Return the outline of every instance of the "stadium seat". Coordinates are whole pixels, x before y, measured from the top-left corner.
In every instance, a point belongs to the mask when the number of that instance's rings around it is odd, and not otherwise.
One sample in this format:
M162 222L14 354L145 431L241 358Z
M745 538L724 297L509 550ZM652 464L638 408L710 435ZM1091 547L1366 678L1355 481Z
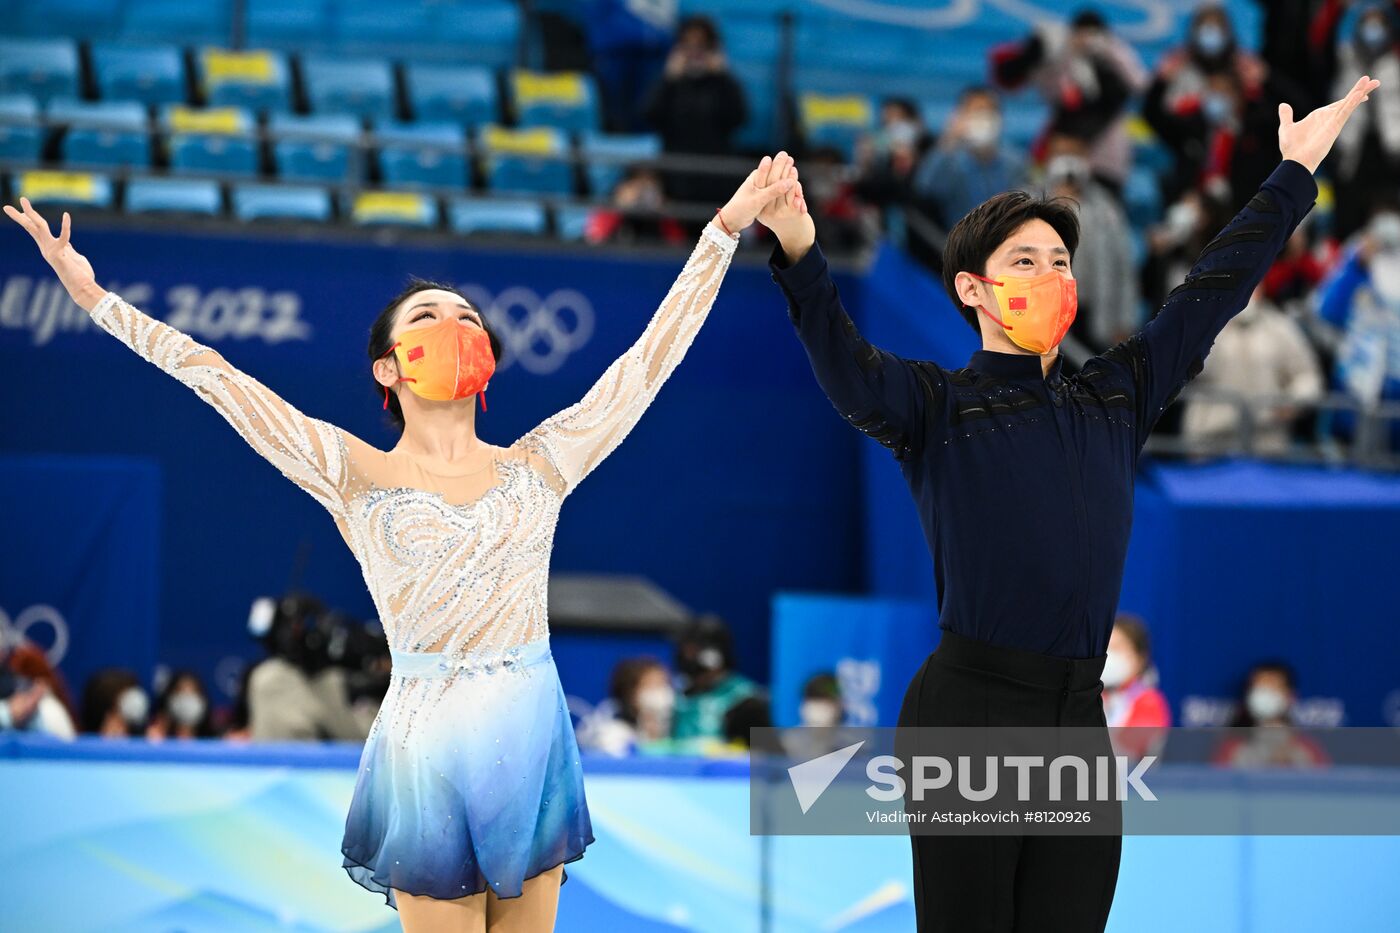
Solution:
M312 186L282 185L239 184L234 187L232 193L234 215L241 221L272 220L296 220L318 222L329 222L332 212L330 194L326 189Z
M232 107L200 109L171 104L162 111L162 125L170 131L170 156L172 169L183 172L255 175L259 168L259 153L257 141L252 135L254 124L251 114L244 109Z
M578 72L543 73L525 70L514 70L511 75L512 102L520 126L552 126L572 132L598 129L599 119L596 90L591 76Z
M401 123L385 122L375 128L376 143L379 148L380 171L386 183L395 187L444 187L461 189L469 183L464 129L457 123Z
M511 233L531 235L543 235L548 227L544 205L537 201L477 198L459 198L453 200L449 207L449 225L454 232L465 235L480 233Z
M387 225L432 228L438 224L438 205L436 199L424 194L409 192L379 191L369 191L356 194L351 201L350 214L356 225Z
M302 75L312 111L323 113L348 113L362 117L393 118L395 111L393 79L389 63L385 60L308 57L302 61Z
M870 97L857 94L827 95L807 91L799 96L799 124L807 145L812 148L833 148L839 151L847 161L853 160L857 140L874 126L875 106Z
M132 39L160 39L184 44L227 41L231 25L230 0L134 0L127 0L122 26L122 36Z
M434 13L433 26L435 40L445 48L454 52L456 58L467 57L474 62L493 67L503 68L512 66L517 60L522 25L518 4L512 0L476 0L458 5L441 4Z
M331 33L338 49L353 53L375 52L390 54L424 44L431 44L439 40L434 31L428 7L422 4L402 3L394 4L372 1L367 3L343 3L331 7Z
M138 100L149 105L182 102L186 100L186 87L184 61L180 50L172 45L149 45L131 46L102 43L93 46L92 60L100 98Z
M135 101L108 101L90 102L64 99L51 102L46 115L50 120L67 128L62 141L62 153L64 161L74 166L97 167L144 166L151 163L151 150L147 113L143 105Z
M36 204L53 204L63 206L86 207L105 209L113 206L113 187L110 177L96 173L32 170L21 172L15 180L15 197L26 197Z
M20 162L24 161L37 162L42 152L43 130L37 123L39 116L38 104L32 96L25 94L7 94L0 97L0 160Z
M289 71L283 54L266 50L230 50L219 48L204 48L197 57L200 86L206 103L210 106L241 106L257 112L289 110L291 106Z
M578 241L584 239L588 223L597 208L580 205L566 205L558 205L554 210L556 232L561 239L572 241Z
M356 145L362 133L358 119L348 114L321 114L305 116L273 113L268 122L268 132L273 138L273 155L279 177L293 180L339 182L364 176L361 152Z
M327 5L323 0L247 0L247 36L250 44L283 49L294 48L298 50L322 47L330 33Z
M126 183L125 210L129 214L152 213L194 214L217 217L222 213L222 196L218 182L205 180L162 178L133 178Z
M13 2L6 6L7 19L5 24L7 33L37 36L59 36L77 39L109 38L119 31L122 11L121 4L106 0L30 0L17 11Z
M500 120L500 112L496 80L493 72L483 67L422 64L408 64L406 68L406 84L410 106L416 119L434 121L451 120L470 128Z
M654 160L661 154L661 142L658 136L648 134L628 135L613 135L597 133L585 133L580 135L579 144L580 152L586 161L586 170L590 193L597 198L609 195L631 163Z
M54 98L77 97L79 93L78 55L76 45L72 39L0 39L0 93L24 93L34 96L41 105Z
M567 160L568 148L564 134L557 129L548 127L512 129L489 125L481 129L478 139L483 156L487 186L490 190L550 194L571 194L574 188L572 166Z

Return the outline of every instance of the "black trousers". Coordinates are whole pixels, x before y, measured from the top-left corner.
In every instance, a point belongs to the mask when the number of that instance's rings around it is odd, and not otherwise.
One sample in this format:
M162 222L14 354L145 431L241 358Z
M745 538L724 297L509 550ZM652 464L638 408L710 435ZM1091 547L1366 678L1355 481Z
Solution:
M1121 852L1121 835L1043 836L911 835L917 927L920 933L1093 933L1105 928L1117 881ZM939 645L915 675L905 694L899 726L1049 726L1102 727L1107 738L1100 677L1105 658L1067 659L994 646L944 630Z

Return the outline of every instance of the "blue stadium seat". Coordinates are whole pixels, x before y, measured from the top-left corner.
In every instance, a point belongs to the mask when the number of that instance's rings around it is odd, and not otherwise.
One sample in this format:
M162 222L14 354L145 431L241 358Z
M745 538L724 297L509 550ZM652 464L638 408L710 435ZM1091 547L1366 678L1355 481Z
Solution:
M440 41L435 33L428 8L421 4L398 3L392 4L372 0L365 4L350 2L332 7L331 32L339 48L348 52L389 52Z
M431 228L437 226L439 215L438 200L426 194L397 191L369 191L359 193L350 199L348 212L355 223L361 225L381 225Z
M520 10L514 0L474 0L460 5L441 5L434 13L433 29L436 41L461 56L465 54L474 62L494 67L509 67L515 63L520 41L521 25Z
M272 220L296 220L316 222L330 221L332 212L330 195L326 189L312 186L288 185L238 184L232 190L234 215L241 221Z
M67 127L62 143L63 161L74 166L97 167L143 166L151 163L151 149L146 108L136 101L108 101L90 102L65 99L52 101L47 111L48 119Z
M649 134L625 135L613 135L589 132L581 134L579 140L580 153L586 159L585 168L591 194L596 197L609 195L631 163L652 161L661 154L661 141L658 136Z
M105 43L93 46L92 57L99 96L104 99L123 99L138 100L149 105L182 102L186 99L186 87L184 61L180 50L172 45L152 45L130 46Z
M514 70L510 80L513 104L520 126L551 126L570 131L596 130L600 124L596 89L592 76L579 72L544 73L525 70Z
M395 114L394 85L389 63L383 60L318 57L303 58L302 71L306 90L313 112L346 113L369 118L392 118Z
M118 32L122 13L121 5L110 0L31 0L15 12L13 2L6 7L6 32L36 36L58 36L77 39L102 38L113 36ZM20 27L15 29L16 19Z
M352 178L362 178L364 173L359 149L355 145L363 132L358 119L347 114L321 114L305 116L273 113L268 122L268 133L273 136L273 155L279 177L293 180L339 182Z
M407 64L406 69L406 83L410 106L416 119L436 121L451 120L472 128L485 123L498 122L500 115L498 91L494 73L486 67L422 64Z
M208 106L242 106L257 112L287 110L291 108L290 77L285 55L267 50L231 50L219 48L205 48L200 51L197 62L200 86Z
M469 183L464 129L457 123L402 123L384 122L375 127L381 173L386 183L394 187L429 188L440 187L461 189Z
M550 127L534 127L513 130L489 124L481 129L478 140L483 157L488 188L494 191L506 191L549 194L571 194L574 188L572 166L567 160L568 148L566 138L560 130Z
M151 213L172 213L204 215L218 217L222 212L222 196L219 184L215 181L187 179L161 178L133 178L126 183L125 210L128 214Z
M459 198L453 200L449 207L449 225L454 232L465 235L480 233L510 233L530 235L541 235L546 232L547 222L545 207L540 201L478 198Z
M858 94L828 95L805 91L799 98L798 113L799 125L808 146L812 148L835 148L848 162L853 159L857 141L875 125L875 103L869 96Z
M575 241L584 239L588 223L597 208L580 205L566 205L558 205L554 211L556 231L559 237L564 240Z
M293 48L299 50L322 47L330 32L330 25L326 3L322 0L247 0L247 18L248 42L253 45L284 49Z
M19 173L13 182L15 198L26 197L36 204L52 204L61 206L109 209L113 206L113 186L110 178L99 173L32 170Z
M9 94L0 96L0 160L38 162L42 151L43 131L37 124L39 113L38 104L32 96L25 94Z
M229 0L131 0L127 0L122 26L123 37L135 39L159 39L188 44L207 42L212 43L228 41L231 25Z
M1162 214L1161 191L1158 177L1149 167L1134 165L1124 185L1123 196L1129 221L1135 229L1141 229L1156 223L1161 219Z
M259 169L259 152L257 140L253 136L254 122L250 113L244 109L231 107L201 109L168 104L162 111L161 123L170 133L170 159L172 169L178 172L256 175Z
M77 97L79 93L77 47L72 39L0 39L0 93L24 93L32 95L42 104L53 98Z

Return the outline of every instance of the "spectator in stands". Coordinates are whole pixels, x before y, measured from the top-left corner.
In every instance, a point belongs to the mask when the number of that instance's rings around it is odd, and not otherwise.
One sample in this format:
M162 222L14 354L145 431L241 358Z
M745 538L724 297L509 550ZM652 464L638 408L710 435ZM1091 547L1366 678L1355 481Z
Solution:
M1305 304L1310 312L1315 291L1327 273L1330 264L1329 248L1313 246L1312 214L1299 225L1286 244L1279 258L1264 279L1265 296L1287 311Z
M1230 767L1252 768L1261 767L1317 767L1329 762L1325 752L1315 741L1295 729L1293 712L1297 701L1296 677L1291 666L1278 660L1256 664L1246 676L1232 728L1252 730L1248 733L1234 733L1222 742L1214 757L1215 763Z
M700 618L683 633L677 644L676 665L685 681L685 690L677 697L673 734L678 739L707 738L721 740L724 736L724 716L736 704L761 692L754 682L733 670L732 639L727 625L717 617L706 616Z
M612 191L610 206L595 211L589 216L585 231L585 239L591 243L615 242L622 243L655 242L677 245L688 242L689 234L680 223L662 213L665 202L661 178L658 172L648 165L630 165Z
M667 59L662 78L655 87L645 109L650 124L660 133L666 154L724 156L733 152L731 134L745 122L747 115L744 91L729 69L716 26L707 17L697 16L684 20L679 27L676 44ZM674 201L723 204L733 188L733 179L721 174L682 171L666 173L667 194Z
M212 722L212 712L207 691L201 678L192 670L180 670L171 675L157 700L155 713L146 731L147 738L155 740L171 739L212 738L216 735Z
M914 174L921 159L932 146L933 140L915 103L909 99L896 97L884 100L880 109L880 125L877 131L862 138L857 144L854 192L864 202L880 208L905 205L912 199Z
M643 126L642 106L648 92L662 76L676 27L677 5L673 2L638 3L633 0L588 0L582 20L586 23L594 71L599 81L606 125L608 131L628 133L639 131Z
M1261 58L1271 70L1286 76L1290 82L1309 95L1307 100L1291 101L1297 107L1312 108L1326 103L1325 90L1331 86L1335 63L1319 53L1311 32L1312 24L1322 8L1335 0L1255 0L1263 16Z
M1218 180L1204 190L1189 189L1166 211L1162 222L1147 232L1147 249L1141 276L1143 294L1150 308L1159 308L1171 289L1182 282L1202 250L1214 235L1231 218L1233 208L1224 183Z
M804 685L802 699L799 709L799 725L809 727L828 727L840 725L845 717L838 680L831 672L824 672L811 676Z
M85 684L81 705L81 726L83 732L109 738L139 737L143 734L149 712L149 698L136 675L127 669L107 668L94 673Z
M1176 158L1176 166L1164 184L1164 199L1173 202L1185 191L1222 180L1227 183L1230 201L1257 189L1277 164L1277 112L1280 101L1300 101L1305 96L1281 75L1272 75L1260 58L1238 47L1230 18L1222 6L1206 6L1194 14L1186 46L1165 55L1143 102L1143 117Z
M1382 401L1400 399L1400 211L1391 203L1377 208L1365 233L1357 237L1345 250L1345 259L1319 291L1318 315L1322 321L1341 333L1334 378L1337 385L1363 405L1370 406ZM1340 418L1340 428L1349 429L1349 419ZM1397 428L1392 425L1392 444L1397 441Z
M45 652L26 640L8 651L0 643L0 731L13 730L48 735L63 739L72 739L76 734L76 719L70 695L63 677L50 663Z
M580 724L576 736L581 747L620 757L634 753L640 748L660 743L669 738L676 704L676 696L669 671L657 658L647 656L622 659L614 668L610 677L609 694Z
M852 170L839 150L828 146L809 150L804 166L807 175L804 181L814 221L824 241L832 243L832 249L855 250L870 242L879 232L879 212L858 200L851 177Z
M722 735L726 745L738 749L747 749L753 746L765 751L777 751L781 747L775 742L762 742L750 734L752 729L764 729L772 727L771 706L767 697L760 692L740 700L724 714L722 726Z
M1004 145L1002 141L1002 117L999 97L993 89L983 86L974 86L963 91L947 126L943 129L935 147L928 152L915 172L914 187L919 203L928 209L935 223L947 230L974 208L989 197L1026 184L1027 164L1025 155Z
M1068 31L1043 26L1025 40L992 49L992 73L999 86L1013 90L1033 81L1052 110L1047 135L1070 135L1086 142L1089 161L1095 176L1117 194L1131 171L1132 151L1126 127L1128 101L1147 85L1147 72L1133 47L1115 35L1099 12L1087 8L1073 15Z
M1107 658L1101 678L1104 685L1103 702L1108 727L1125 730L1112 735L1115 751L1136 759L1153 752L1165 742L1167 728L1171 725L1170 709L1165 696L1158 687L1158 673L1152 664L1149 633L1142 619L1130 614L1120 613L1115 620L1107 649Z
M1122 204L1092 173L1087 144L1078 137L1062 134L1048 139L1043 179L1049 194L1077 202L1082 236L1074 260L1074 274L1078 287L1079 311L1069 333L1098 354L1125 339L1141 326L1141 297L1132 251L1131 229Z
M1263 283L1256 289L1248 306L1227 324L1217 338L1206 365L1195 381L1197 386L1227 392L1249 404L1249 437L1254 453L1274 454L1286 451L1299 407L1320 399L1325 391L1321 368L1302 328L1266 297ZM1241 436L1241 409L1231 402L1191 398L1183 417L1182 432L1188 439L1213 450L1231 447ZM1288 403L1261 403L1263 399L1287 397Z
M1333 170L1336 186L1336 205L1332 228L1335 236L1344 240L1361 228L1378 197L1389 197L1400 183L1400 92L1383 93L1377 96L1378 109L1347 125L1338 140ZM1384 8L1372 7L1357 17L1353 31L1339 49L1339 73L1368 73L1380 79L1383 87L1400 89L1400 53L1394 21Z

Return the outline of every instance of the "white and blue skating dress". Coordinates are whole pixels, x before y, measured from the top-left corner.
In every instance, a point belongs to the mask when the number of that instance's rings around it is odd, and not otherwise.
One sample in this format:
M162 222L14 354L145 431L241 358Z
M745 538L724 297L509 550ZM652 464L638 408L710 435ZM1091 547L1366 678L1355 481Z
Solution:
M94 322L212 404L252 447L329 511L360 565L392 650L392 681L365 744L343 838L343 864L352 879L396 906L395 891L451 899L490 890L500 897L519 897L528 878L580 857L593 839L575 737L548 642L547 581L556 520L564 498L629 432L688 349L714 301L738 242L711 222L646 330L577 403L538 425L508 448L494 448L486 466L455 477L430 474L401 451L384 452L324 421L306 416L212 350L108 293L92 311Z

